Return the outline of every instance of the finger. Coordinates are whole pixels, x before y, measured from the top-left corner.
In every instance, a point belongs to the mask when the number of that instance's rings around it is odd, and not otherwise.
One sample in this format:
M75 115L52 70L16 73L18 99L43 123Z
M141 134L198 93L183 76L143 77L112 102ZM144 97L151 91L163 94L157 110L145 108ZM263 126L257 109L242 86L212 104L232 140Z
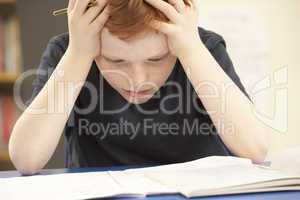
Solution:
M69 0L68 7L68 11L72 11L75 5L76 1L77 0Z
M110 10L109 12L109 6L105 6L105 8L103 10L95 19L91 24L91 26L92 28L98 30L96 31L101 31L104 25L108 19L110 15L109 14Z
M159 10L165 14L171 21L176 22L178 21L178 13L174 7L168 3L162 0L144 0L147 2L155 8Z
M189 0L190 2L191 8L193 8L195 10L199 9L198 8L198 1L196 0Z
M81 16L82 15L83 15L86 10L88 5L90 1L91 0L76 0L75 6L74 8L74 12Z
M100 13L106 5L107 4L107 0L100 0L100 1L98 0L98 1L97 5L90 8L86 11L85 16L88 22L91 23L95 20L95 19Z
M173 25L168 23L157 20L152 20L149 25L151 27L154 29L155 29L163 33L169 35L167 34L171 33Z
M169 4L171 4L179 13L183 13L185 9L186 6L184 2L182 1L184 0L168 0Z

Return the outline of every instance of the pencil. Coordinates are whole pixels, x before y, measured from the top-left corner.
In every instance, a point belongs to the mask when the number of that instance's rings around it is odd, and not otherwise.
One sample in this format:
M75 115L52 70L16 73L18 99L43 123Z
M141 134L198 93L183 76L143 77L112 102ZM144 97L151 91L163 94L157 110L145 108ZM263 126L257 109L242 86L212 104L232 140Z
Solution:
M61 9L53 11L53 16L57 16L65 14L67 14L68 8L65 8ZM88 4L88 8L95 6L97 3L97 1L95 0L93 0Z

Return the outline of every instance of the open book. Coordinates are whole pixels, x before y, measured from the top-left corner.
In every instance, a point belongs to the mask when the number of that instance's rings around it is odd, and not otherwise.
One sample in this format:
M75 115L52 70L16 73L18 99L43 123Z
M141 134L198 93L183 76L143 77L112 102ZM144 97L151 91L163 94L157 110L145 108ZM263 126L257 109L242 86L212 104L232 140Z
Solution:
M187 197L192 197L244 193L275 191L300 190L300 175L290 174L271 169L268 167L252 164L250 160L241 158L233 157L212 156L189 162L183 163L144 168L130 169L119 171L73 173L49 175L39 175L26 177L4 178L0 179L0 195L6 199L13 199L26 198L33 199L37 198L46 199L80 199L110 197L116 196L121 197L137 197L158 194L181 194Z

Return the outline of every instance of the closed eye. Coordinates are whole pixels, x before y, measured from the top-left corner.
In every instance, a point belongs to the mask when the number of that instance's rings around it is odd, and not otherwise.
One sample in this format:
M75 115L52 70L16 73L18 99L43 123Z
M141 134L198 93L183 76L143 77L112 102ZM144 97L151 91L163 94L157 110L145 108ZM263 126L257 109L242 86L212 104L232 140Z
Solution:
M105 58L106 60L112 63L121 63L125 61L121 59L119 59L115 60L107 58L106 56Z
M125 61L122 60L111 60L112 63L121 63Z
M157 58L147 59L152 62L157 62L162 60L168 56L169 54L169 52L167 53L161 57L159 58Z
M149 61L153 62L157 62L163 60L163 58L158 58L156 59L149 59Z
M125 62L125 60L121 59L114 59L116 60L106 57L107 56L102 56L109 62L114 63L116 64ZM148 59L148 61L153 62L158 62L162 60L168 56L169 54L169 52L168 52L162 56L158 58L154 58Z

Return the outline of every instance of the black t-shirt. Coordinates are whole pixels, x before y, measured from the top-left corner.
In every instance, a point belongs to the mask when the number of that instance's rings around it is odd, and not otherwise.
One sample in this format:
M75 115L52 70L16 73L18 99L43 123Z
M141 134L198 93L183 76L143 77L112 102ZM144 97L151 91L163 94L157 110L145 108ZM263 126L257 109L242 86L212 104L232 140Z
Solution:
M77 99L74 107L64 129L66 157L65 167L94 167L101 166L124 165L166 164L187 161L213 155L232 155L220 138L214 125L187 77L178 58L176 63L164 86L159 89L149 101L137 105L128 103L120 94L109 85L99 71L94 61L85 82L96 89L92 94L88 87L83 87ZM33 94L28 103L32 101L42 88L65 52L68 45L69 33L64 33L51 38L42 56L38 70L38 74L33 84ZM199 27L198 29L201 40L222 68L246 96L250 99L241 82L226 51L225 41L220 35ZM97 102L91 112L79 113L79 109L88 109L92 100ZM170 83L179 83L182 89L179 97L179 89ZM106 111L119 110L113 114ZM171 93L173 97L166 98Z

